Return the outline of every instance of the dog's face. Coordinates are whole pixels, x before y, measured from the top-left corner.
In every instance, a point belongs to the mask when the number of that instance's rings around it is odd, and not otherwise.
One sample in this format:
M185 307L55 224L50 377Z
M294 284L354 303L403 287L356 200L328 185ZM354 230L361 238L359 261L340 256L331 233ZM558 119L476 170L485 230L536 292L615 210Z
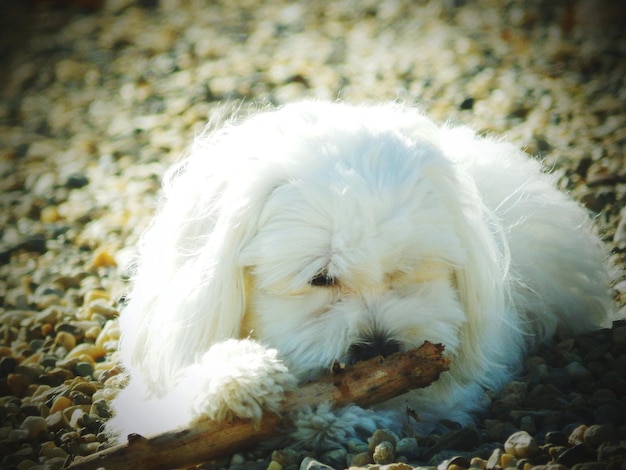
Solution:
M437 177L451 169L436 148L425 144L420 148L393 137L379 137L375 142L351 143L343 149L339 144L318 154L316 161L290 173L290 178L275 187L268 196L258 217L256 233L242 251L240 261L245 270L246 287L245 312L241 328L242 337L248 335L277 350L292 372L302 379L312 377L329 368L334 359L352 362L419 346L426 340L445 344L453 352L459 341L459 330L467 318L457 292L457 272L467 264L465 236L459 232L459 220L450 208L449 198L457 199L436 184Z
M146 362L147 374L156 387L213 345L226 339L251 337L276 350L294 375L306 380L329 368L334 360L350 362L420 346L426 340L444 344L449 355L463 355L465 372L484 365L484 337L500 315L506 259L500 251L505 247L492 233L487 212L472 177L452 157L455 139L442 141L439 128L421 115L392 107L358 108L310 103L252 117L241 125L227 127L199 144L181 166L173 167L165 186L167 202L147 235L132 295L138 300L127 307L136 314L123 315L127 361L144 364L142 358L169 348L166 362Z

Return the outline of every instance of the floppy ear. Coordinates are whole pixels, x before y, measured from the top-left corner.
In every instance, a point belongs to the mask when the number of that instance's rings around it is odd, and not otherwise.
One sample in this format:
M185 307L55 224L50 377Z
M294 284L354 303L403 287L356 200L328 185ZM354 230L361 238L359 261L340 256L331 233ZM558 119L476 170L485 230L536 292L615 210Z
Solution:
M160 211L140 243L140 256L128 305L121 315L122 338L121 343L122 357L128 368L140 370L152 390L166 389L181 368L192 363L215 342L238 336L245 305L245 294L243 270L238 261L238 253L255 233L257 216L272 187L271 181L253 176L241 166L245 157L231 154L238 149L228 148L196 148L188 159L170 171L165 180L165 200Z
M512 308L509 301L508 282L510 258L506 239L497 221L491 212L485 205L471 176L465 172L458 162L452 161L451 171L432 171L428 176L440 190L454 219L456 232L465 250L465 259L463 265L456 267L455 278L458 295L467 319L460 332L462 347L458 354L462 355L463 367L450 372L458 375L457 380L463 380L462 376L467 377L480 377L486 367L494 367L493 381L502 375L495 371L502 363L503 342L516 342L514 335L506 337L507 328L502 328L502 322L512 321L506 310ZM512 346L511 351L517 350Z

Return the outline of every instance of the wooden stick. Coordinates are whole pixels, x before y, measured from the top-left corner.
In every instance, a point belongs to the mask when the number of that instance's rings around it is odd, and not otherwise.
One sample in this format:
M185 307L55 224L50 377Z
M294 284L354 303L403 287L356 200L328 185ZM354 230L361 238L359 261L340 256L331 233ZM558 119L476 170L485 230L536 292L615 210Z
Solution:
M289 415L303 406L314 406L329 401L336 409L353 403L364 407L385 401L414 389L425 387L437 380L440 374L448 369L449 361L442 357L444 346L425 342L420 348L394 354L386 358L378 357L347 367L335 363L330 375L286 394L284 403L279 414L265 413L260 423L256 424L243 420L236 420L231 423L199 419L188 428L164 433L148 439L135 434L128 436L130 442L106 449L86 457L79 458L68 467L73 470L87 470L103 468L111 470L164 469L181 468L216 459L256 445L260 442L279 435L290 426Z

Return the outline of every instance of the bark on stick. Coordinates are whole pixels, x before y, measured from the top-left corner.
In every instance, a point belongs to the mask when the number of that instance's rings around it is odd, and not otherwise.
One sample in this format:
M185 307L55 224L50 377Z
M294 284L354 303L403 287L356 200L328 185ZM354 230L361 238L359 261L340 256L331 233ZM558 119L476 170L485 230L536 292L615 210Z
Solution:
M76 459L68 468L75 470L87 470L103 468L110 470L164 469L183 468L222 457L254 446L260 442L279 435L290 426L289 415L303 406L313 406L330 401L335 409L354 404L364 407L380 403L411 390L425 387L437 380L440 374L448 369L449 361L442 356L444 346L427 342L419 348L394 354L386 358L378 357L345 367L335 363L329 376L307 384L292 392L287 393L279 414L265 413L260 423L255 424L245 420L236 420L232 422L217 422L206 419L197 420L188 428L168 432L149 438L131 434L127 443L106 449L86 457Z

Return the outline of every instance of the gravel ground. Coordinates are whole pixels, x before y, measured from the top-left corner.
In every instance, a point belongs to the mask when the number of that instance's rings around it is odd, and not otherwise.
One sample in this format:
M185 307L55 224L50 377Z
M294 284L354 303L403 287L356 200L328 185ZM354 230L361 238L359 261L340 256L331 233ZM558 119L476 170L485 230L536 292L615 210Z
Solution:
M480 131L503 136L544 159L566 189L598 215L597 220L616 267L616 302L624 317L626 246L626 85L626 6L618 0L538 1L371 1L339 0L322 2L161 0L70 0L53 2L0 0L0 302L0 468L60 468L75 456L91 454L107 443L100 429L109 414L107 402L120 386L114 351L119 334L116 319L126 286L127 268L136 240L154 210L161 174L181 154L209 117L240 101L278 103L308 97L353 101L398 99L419 105L436 119L469 124ZM380 430L368 445L354 442L322 455L287 450L242 452L201 468L286 469L384 465L388 468L487 468L626 469L626 322L617 322L613 328L577 338L559 338L527 360L526 373L508 386L476 426L460 429L451 425L437 434L399 439Z

